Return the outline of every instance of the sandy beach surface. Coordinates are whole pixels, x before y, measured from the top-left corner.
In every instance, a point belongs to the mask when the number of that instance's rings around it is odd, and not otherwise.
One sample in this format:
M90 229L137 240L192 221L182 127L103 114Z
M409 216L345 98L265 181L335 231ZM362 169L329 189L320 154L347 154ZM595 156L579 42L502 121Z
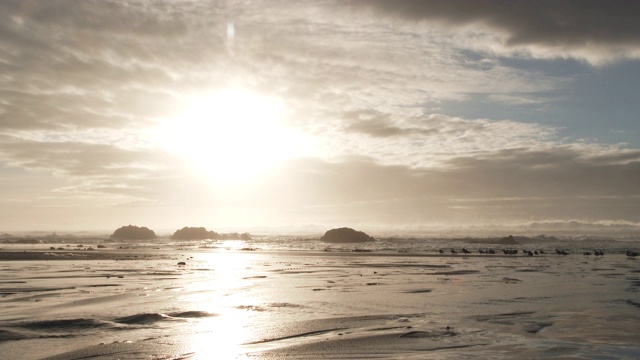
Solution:
M489 358L523 358L640 359L640 261L608 249L605 256L596 257L574 253L565 257L551 252L540 256L463 254L440 254L436 251L361 251L357 248L324 251L308 250L293 251L227 247L207 249L149 249L52 250L16 247L0 251L0 353L3 359L297 359L334 358L356 359Z

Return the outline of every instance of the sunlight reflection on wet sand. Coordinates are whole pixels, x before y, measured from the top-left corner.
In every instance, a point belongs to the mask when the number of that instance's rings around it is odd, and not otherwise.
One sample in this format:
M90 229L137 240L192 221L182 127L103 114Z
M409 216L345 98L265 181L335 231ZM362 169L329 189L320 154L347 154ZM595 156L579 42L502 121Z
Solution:
M345 253L341 254L243 251L244 242L230 242L215 251L176 252L166 259L125 261L103 260L19 261L1 264L2 274L12 280L3 287L7 294L0 298L3 337L21 340L0 342L0 349L9 358L37 359L53 352L73 351L53 359L103 358L109 353L130 354L122 358L263 358L365 357L408 358L426 354L447 358L478 356L501 357L521 353L530 358L579 356L589 358L614 354L640 354L636 337L640 315L638 311L638 262L614 254L601 259L578 257L427 257ZM25 347L35 349L31 355L22 352ZM182 258L186 265L176 265Z

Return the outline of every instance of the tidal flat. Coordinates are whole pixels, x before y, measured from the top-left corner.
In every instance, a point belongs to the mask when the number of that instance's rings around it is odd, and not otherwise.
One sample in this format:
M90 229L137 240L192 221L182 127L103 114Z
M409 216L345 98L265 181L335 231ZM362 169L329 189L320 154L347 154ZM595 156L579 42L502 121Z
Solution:
M363 249L352 247L317 249L273 249L220 246L208 248L129 248L82 251L11 248L0 251L0 352L4 359L276 359L353 358L392 359L529 358L632 359L640 357L640 259L626 257L620 249L605 249L605 256L585 256L574 250L568 257L549 252L538 256L515 255L441 254L435 249L393 251L386 248Z

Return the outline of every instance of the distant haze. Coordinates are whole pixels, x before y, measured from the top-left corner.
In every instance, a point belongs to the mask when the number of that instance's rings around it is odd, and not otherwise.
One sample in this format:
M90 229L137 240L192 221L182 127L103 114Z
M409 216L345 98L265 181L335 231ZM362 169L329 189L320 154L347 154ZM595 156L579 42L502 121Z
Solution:
M640 230L640 3L632 1L366 0L340 1L49 1L0 1L0 232L21 231L112 230L127 224L174 230L187 226L205 226L211 229L323 229L346 226L362 229L509 229L599 231Z

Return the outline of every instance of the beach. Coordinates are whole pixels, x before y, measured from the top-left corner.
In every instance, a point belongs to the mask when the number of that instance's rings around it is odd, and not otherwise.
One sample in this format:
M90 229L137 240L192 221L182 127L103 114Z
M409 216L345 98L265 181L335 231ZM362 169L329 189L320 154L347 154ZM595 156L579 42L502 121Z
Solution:
M368 249L353 245L331 248L269 249L262 245L254 248L238 243L209 248L160 247L54 250L15 247L0 251L0 351L5 359L225 359L242 358L259 359L368 358L383 359L452 358L555 358L614 359L640 357L640 262L616 249L605 249L605 256L587 256L574 251L567 257L548 252L539 256L478 254L477 245L469 255L441 253L434 249L392 251L377 244Z
M537 0L402 0L297 1L287 0L0 0L0 360L421 359L640 359L640 1Z

